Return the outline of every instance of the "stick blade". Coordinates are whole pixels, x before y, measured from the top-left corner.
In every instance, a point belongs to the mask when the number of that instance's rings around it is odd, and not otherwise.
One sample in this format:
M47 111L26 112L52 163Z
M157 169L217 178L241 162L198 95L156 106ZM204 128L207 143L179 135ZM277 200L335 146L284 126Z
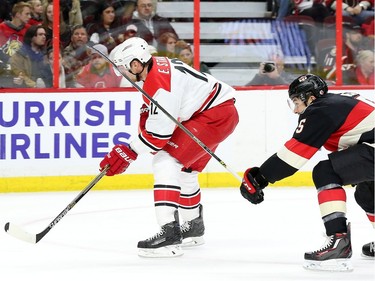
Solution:
M20 240L34 244L38 243L37 242L36 235L29 233L24 230L20 227L14 224L7 222L4 227L5 231L6 232L10 235Z

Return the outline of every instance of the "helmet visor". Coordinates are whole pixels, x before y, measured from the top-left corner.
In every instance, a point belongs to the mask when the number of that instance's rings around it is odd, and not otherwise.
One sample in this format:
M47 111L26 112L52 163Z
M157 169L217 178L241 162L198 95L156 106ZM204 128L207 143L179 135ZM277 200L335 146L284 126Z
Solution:
M289 98L287 99L287 103L292 112L298 114L302 114L305 110L307 106L306 105L304 101L302 101L299 97L295 97L291 99Z

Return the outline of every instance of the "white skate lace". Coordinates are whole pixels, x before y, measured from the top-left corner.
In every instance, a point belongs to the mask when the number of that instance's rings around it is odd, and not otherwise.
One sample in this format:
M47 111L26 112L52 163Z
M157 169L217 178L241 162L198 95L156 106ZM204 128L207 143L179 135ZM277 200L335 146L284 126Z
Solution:
M191 222L190 221L186 221L182 226L181 224L181 232L184 233L189 231L191 226Z
M331 247L333 241L334 235L329 236L327 237L325 242L321 247L320 249L313 251L313 253L315 253L325 250L330 247Z
M161 228L161 230L153 236L145 240L150 241L151 241L160 237L165 233L165 229L163 228Z

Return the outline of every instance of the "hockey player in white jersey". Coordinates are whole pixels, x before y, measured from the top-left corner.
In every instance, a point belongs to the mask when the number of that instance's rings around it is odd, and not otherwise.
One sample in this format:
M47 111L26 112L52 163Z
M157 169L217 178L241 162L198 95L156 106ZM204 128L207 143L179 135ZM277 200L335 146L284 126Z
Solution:
M201 195L198 180L198 173L202 171L212 156L208 153L156 106L144 96L144 104L141 109L140 124L140 132L137 138L130 142L129 146L119 144L114 146L108 155L100 163L101 168L109 164L108 176L123 173L139 154L148 153L154 154L153 161L154 185L154 202L157 221L161 228L160 232L145 240L138 242L139 255L147 257L166 257L183 255L180 245L199 245L203 243L204 227L202 212ZM234 89L228 85L208 74L204 74L190 67L177 59L169 59L165 57L153 57L149 54L148 45L143 39L136 37L127 40L119 45L113 57L113 61L121 72L128 71L130 79L135 82L143 81L143 90L150 96L173 117L177 120L212 151L233 132L239 120L238 113L234 104Z

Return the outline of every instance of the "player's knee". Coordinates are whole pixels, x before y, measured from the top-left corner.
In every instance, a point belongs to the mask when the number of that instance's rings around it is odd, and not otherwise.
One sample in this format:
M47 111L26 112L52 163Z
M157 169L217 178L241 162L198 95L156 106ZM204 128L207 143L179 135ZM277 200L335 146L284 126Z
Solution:
M329 160L325 160L320 162L313 168L312 175L313 181L317 189L319 189L329 185L336 184L339 186L342 184L342 180L340 178L335 172L330 161Z
M370 213L374 213L374 182L364 182L358 184L355 191L354 196L357 203L364 211Z
M174 158L165 151L161 151L155 155L153 160L153 164L154 178L155 184L163 184L174 185L179 186L179 177L181 172L182 164L180 163Z

